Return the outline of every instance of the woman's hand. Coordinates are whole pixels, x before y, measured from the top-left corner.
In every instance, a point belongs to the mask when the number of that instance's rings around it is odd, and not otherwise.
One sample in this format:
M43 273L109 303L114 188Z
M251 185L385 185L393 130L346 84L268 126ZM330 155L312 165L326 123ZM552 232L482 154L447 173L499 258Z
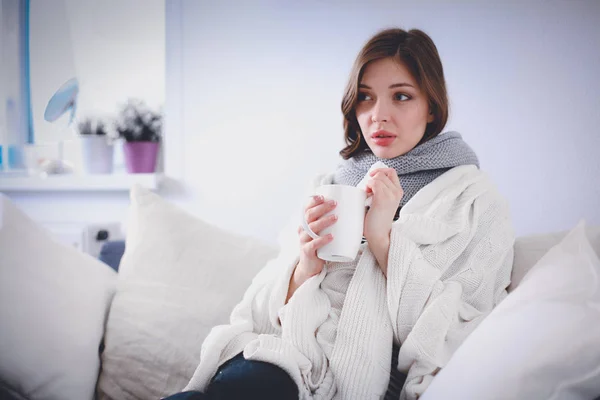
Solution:
M329 234L314 240L300 225L298 232L301 248L299 261L291 277L287 295L285 303L287 303L294 293L306 280L315 275L320 274L326 262L317 257L317 250L333 240L333 236ZM312 231L318 234L324 229L332 225L337 221L337 217L333 214L323 218L324 215L335 208L335 202L329 201L325 201L322 196L314 196L306 207L304 217Z
M365 217L364 232L365 237L368 241L389 237L394 216L401 201L404 193L395 170L391 168L382 168L373 170L370 174L372 178L366 183L366 191L368 195L373 197L370 208Z
M332 235L323 236L318 239L314 239L300 226L298 231L301 249L299 263L295 271L302 274L301 276L307 279L312 276L320 273L324 267L325 261L318 258L316 253L318 249L331 242L333 238ZM330 200L326 201L322 196L313 196L306 207L304 216L308 224L312 231L318 234L324 229L334 224L337 220L337 216L333 214L323 218L325 214L335 209L336 203Z
M390 234L394 216L400 204L404 193L399 181L397 173L394 168L381 168L371 171L370 175L372 178L366 183L366 191L369 196L372 196L372 202L370 208L365 217L364 228L363 234L367 241L370 249L372 251L384 273L387 277L387 254L389 250Z

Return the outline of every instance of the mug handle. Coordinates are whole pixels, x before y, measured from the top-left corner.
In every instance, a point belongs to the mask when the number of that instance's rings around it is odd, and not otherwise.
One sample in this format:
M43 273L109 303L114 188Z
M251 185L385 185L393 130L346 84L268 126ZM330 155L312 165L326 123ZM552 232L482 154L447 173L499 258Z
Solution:
M315 233L309 226L307 221L306 220L305 216L304 207L301 211L301 223L303 228L306 233L314 239L318 239L321 237ZM309 196L309 198L313 197L314 196Z

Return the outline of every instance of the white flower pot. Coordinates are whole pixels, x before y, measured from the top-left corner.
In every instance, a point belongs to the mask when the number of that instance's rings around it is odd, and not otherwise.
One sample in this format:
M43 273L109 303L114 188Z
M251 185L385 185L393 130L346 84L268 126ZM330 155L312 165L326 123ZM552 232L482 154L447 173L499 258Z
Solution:
M82 154L84 171L89 174L109 174L113 172L113 162L114 146L108 143L106 136L88 135L86 136L81 136Z

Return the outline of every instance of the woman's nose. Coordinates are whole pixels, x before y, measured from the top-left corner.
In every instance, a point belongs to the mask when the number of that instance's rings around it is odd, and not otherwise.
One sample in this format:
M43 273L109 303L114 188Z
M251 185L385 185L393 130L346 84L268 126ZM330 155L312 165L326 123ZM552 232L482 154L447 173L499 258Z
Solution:
M388 122L390 119L390 114L388 105L381 101L377 101L373 108L372 112L372 116L371 118L373 123L379 123Z

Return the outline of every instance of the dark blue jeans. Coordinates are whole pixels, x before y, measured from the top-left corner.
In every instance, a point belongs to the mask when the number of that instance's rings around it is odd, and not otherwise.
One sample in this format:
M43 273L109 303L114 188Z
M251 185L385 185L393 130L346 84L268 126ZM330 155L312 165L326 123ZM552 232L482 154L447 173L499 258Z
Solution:
M248 400L256 399L267 400L298 400L298 387L289 375L277 366L269 363L245 359L241 353L223 364L212 379L204 393L196 391L181 392L165 398L165 400Z

